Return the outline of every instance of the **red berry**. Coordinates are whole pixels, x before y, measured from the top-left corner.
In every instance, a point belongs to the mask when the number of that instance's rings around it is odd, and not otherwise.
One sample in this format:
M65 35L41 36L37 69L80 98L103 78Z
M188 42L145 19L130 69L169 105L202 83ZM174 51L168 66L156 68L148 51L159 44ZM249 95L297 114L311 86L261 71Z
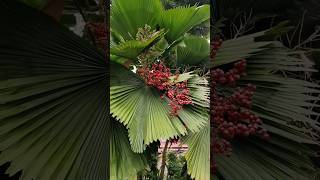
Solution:
M171 109L170 114L174 116L177 116L180 109L182 109L182 106L188 104L192 104L192 101L190 95L189 89L187 86L187 81L176 83L175 84L171 83L169 77L174 76L177 80L179 76L178 72L177 74L172 74L170 68L166 67L164 64L158 63L154 63L151 67L147 66L142 67L138 68L137 72L145 81L147 85L152 86L156 88L164 94L159 98L163 99L163 95L166 95L170 101L169 105Z

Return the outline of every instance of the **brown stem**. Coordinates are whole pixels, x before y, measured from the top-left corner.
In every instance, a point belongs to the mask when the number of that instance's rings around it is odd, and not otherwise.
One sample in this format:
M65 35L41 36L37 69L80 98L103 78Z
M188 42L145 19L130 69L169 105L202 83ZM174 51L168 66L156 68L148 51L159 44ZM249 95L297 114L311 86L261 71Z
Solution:
M162 156L162 160L160 170L160 175L159 180L163 180L164 178L164 174L166 163L166 155L168 147L169 141L168 139L165 144L164 151L163 149Z

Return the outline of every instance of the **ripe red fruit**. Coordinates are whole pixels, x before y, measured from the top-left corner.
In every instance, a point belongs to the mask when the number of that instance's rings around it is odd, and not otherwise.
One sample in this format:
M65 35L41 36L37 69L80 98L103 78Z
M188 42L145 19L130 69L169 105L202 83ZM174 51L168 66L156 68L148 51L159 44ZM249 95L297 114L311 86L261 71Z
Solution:
M160 63L154 63L151 67L147 66L142 67L137 69L137 73L144 79L147 85L152 86L156 88L164 94L160 96L161 99L163 99L164 95L170 100L169 105L171 109L170 110L170 114L174 116L178 116L178 111L181 109L183 105L192 104L192 100L191 100L189 88L187 86L187 81L175 83L171 83L169 77L174 76L176 76L176 80L179 76L179 74L172 74L170 68L166 67L164 64Z
M230 141L236 137L240 137L244 138L253 135L257 136L263 139L268 139L270 138L266 130L261 128L262 120L251 111L253 96L256 88L253 84L248 84L244 87L236 87L236 83L242 76L246 75L246 60L241 60L233 64L233 69L230 69L226 72L221 69L212 69L210 73L211 77L210 107L211 117L210 116L211 124L211 151L213 151L212 157L213 157L217 154L230 155L232 149ZM217 86L222 87L227 87L234 92L229 95L217 94ZM214 58L218 49L221 45L221 40L211 43L214 53L210 56ZM211 159L211 169L212 173L216 172L216 164L213 158Z

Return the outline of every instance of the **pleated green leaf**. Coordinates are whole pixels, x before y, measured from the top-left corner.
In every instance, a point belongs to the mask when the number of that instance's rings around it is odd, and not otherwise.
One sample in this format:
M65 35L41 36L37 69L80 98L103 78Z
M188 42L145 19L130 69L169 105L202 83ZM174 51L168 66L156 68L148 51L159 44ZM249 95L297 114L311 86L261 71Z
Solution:
M111 31L116 32L126 40L131 40L135 39L138 29L148 25L153 29L159 28L164 29L168 32L165 37L170 44L182 36L194 27L208 20L210 16L210 9L209 5L186 7L179 7L171 9L165 10L160 0L137 0L133 1L121 0L112 1L111 10L111 16L110 20L111 24Z
M208 60L209 58L210 50L210 46L208 40L204 38L195 36L186 36L181 44L177 46L177 63L180 65L199 65L199 64L204 62L204 60Z
M182 138L183 142L188 145L188 150L186 154L187 165L188 167L188 172L191 176L197 180L210 180L210 131L209 118L209 114L207 111L206 116L207 122L204 128L197 132L190 132ZM208 84L207 80L203 77L196 76L198 77L193 78L189 80L189 84L188 86L193 93L192 96L193 102L198 105L207 109L209 108L209 98L203 101L203 97L209 97L209 91Z
M316 100L316 97L310 93L320 94L319 85L306 81L284 76L280 72L289 72L285 67L290 67L295 68L299 71L304 71L300 68L307 66L302 59L291 51L280 44L275 44L269 48L269 50L263 52L256 56L254 56L248 60L248 76L242 79L242 83L246 83L250 82L256 85L258 88L255 94L253 104L255 113L265 120L266 127L272 132L299 142L302 143L311 143L315 141L306 134L315 133L306 129L296 127L295 123L299 122L320 132L320 124L310 117L312 115L319 115L311 109L316 105L309 100ZM260 61L272 63L273 61L277 62L281 61L282 64L275 63L275 66L266 66L262 63Z
M176 40L192 29L194 27L208 20L209 20L210 14L210 6L208 5L203 5L198 7L196 6L192 6L178 7L171 9L166 10L162 12L159 16L158 22L161 28L168 30L168 33L166 34L166 38L170 44Z
M209 180L210 178L210 131L209 118L209 114L207 123L208 122L206 126L200 131L196 133L189 133L187 136L183 137L183 143L186 143L188 146L188 150L185 156L186 156L188 172L191 176L191 177L196 179L197 180Z
M265 46L271 43L272 42L256 42L255 39L264 35L265 34L264 30L263 32L260 32L243 36L238 38L223 41L222 45L217 52L215 57L211 65L212 67L216 67L222 65L230 63L246 58L250 57L255 54L259 53Z
M155 29L157 24L158 15L162 13L163 9L162 2L159 0L136 0L132 1L124 0L117 0L112 2L110 19L111 31L116 32L123 37L126 41L130 40L134 40L138 31L138 28L141 28L148 24L152 29Z
M122 42L119 44L115 45L111 45L110 49L110 53L113 55L115 55L123 58L136 59L138 55L142 53L145 50L149 48L159 41L163 37L165 33L164 30L162 30L154 33L151 38L145 41L133 40Z
M136 74L118 64L111 63L111 76L110 99L110 106L112 115L118 120L128 127L129 134L131 145L134 152L143 152L145 146L156 140L167 139L186 134L188 129L193 132L199 131L205 124L207 120L207 109L198 104L204 105L200 103L186 106L181 110L179 112L178 117L171 116L167 98L160 99L161 94L153 87L147 86L143 80L139 78ZM206 94L207 96L202 97L202 102L208 103L208 88L203 89L201 87L191 89L191 96L194 97L195 101L199 103L199 93ZM196 82L190 80L191 86L195 86Z
M87 43L69 31L59 25L49 17L15 1L3 0L0 4L0 21L6 25L0 28L0 140L0 165L10 161L12 163L7 171L11 176L22 169L22 174L20 178L25 180L76 179L107 179L109 175L107 169L109 158L109 144L108 140L109 126L107 98L108 94L107 87L107 64L102 55Z
M110 155L111 159L110 162L111 180L120 180L129 179L136 176L139 172L147 167L147 163L145 158L143 154L139 154L135 153L131 150L130 143L128 137L128 133L126 128L116 120L112 119L111 122L111 127L110 150Z

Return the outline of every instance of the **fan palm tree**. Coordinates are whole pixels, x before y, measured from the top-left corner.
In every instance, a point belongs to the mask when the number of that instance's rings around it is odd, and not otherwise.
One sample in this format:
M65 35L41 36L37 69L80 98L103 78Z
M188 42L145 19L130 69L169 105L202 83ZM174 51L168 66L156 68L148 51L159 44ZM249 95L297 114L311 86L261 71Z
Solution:
M167 102L162 100L159 93L154 88L146 86L145 82L135 73L124 67L130 65L137 68L141 63L140 55L153 48L159 53L149 59L152 63L161 59L171 65L181 69L199 64L209 59L209 44L207 38L187 34L191 29L209 19L209 6L205 5L201 6L191 6L179 7L165 10L160 0L137 0L130 2L123 0L112 1L111 10L111 45L110 49L111 55L111 65L115 67L111 69L110 102L110 111L115 119L125 125L128 130L129 141L131 148L127 148L122 151L128 151L137 156L145 150L150 143L162 139L168 139L176 137L182 137L185 143L189 144L190 150L187 155L187 159L189 163L189 173L197 179L209 179L209 137L204 144L196 145L198 136L193 137L196 132L210 133L204 128L208 121L208 98L209 92L207 79L196 74L197 68L192 68L193 72L188 72L180 75L178 81L188 80L188 88L190 88L193 105L185 105L175 118L170 115ZM112 163L111 162L112 174L115 177L123 177L128 175L128 167L133 167L132 175L134 175L145 166L128 166L127 158L123 158L119 160L119 155L111 155ZM141 28L146 27L147 25L149 29L154 30L150 37L142 41L137 39L136 36ZM205 157L206 161L198 162L196 159L198 155ZM197 155L191 152L196 149L203 150L203 153ZM121 172L117 167L119 164L123 168Z

